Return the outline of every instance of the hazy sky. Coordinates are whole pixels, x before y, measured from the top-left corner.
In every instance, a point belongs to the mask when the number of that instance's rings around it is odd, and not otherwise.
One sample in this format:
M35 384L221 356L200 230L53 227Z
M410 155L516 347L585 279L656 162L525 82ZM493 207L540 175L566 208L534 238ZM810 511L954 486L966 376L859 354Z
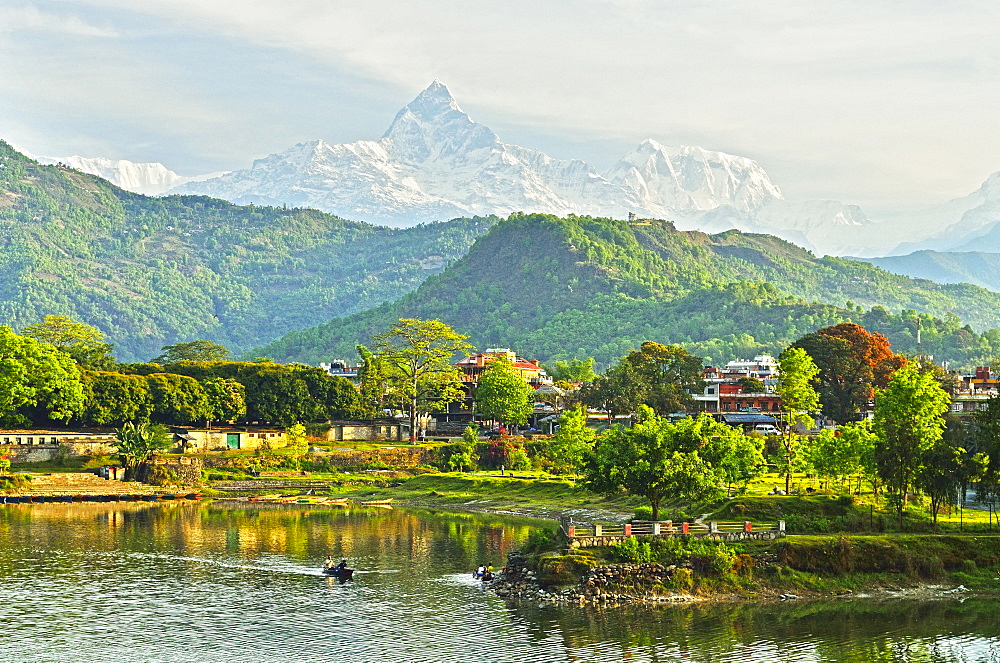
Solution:
M37 154L98 156L160 162L185 175L248 166L253 159L315 137L338 143L380 137L397 111L437 77L448 85L464 110L509 142L544 150L556 157L581 157L602 171L646 137L730 152L759 160L789 199L830 198L861 205L872 216L968 194L1000 165L1000 3L915 0L887 2L636 0L489 0L71 0L0 0L0 135Z

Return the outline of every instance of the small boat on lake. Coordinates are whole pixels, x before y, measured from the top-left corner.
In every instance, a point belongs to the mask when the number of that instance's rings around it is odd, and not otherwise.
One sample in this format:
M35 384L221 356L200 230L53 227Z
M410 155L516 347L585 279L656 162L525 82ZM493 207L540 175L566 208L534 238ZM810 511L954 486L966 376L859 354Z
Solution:
M364 500L357 502L358 505L363 506L371 506L390 507L392 503L393 499L389 497L388 499L368 500Z
M338 578L343 581L352 580L354 571L352 568L332 567L323 569L323 573L325 576Z

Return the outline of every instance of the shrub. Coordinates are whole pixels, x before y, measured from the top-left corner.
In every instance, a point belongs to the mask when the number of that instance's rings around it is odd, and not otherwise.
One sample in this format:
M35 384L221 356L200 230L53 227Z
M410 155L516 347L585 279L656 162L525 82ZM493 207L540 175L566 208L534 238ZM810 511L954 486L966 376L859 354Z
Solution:
M695 569L704 573L724 574L732 570L735 563L735 556L724 543L710 543L696 542L702 545L692 547L690 560Z
M693 580L693 573L690 569L684 568L675 569L669 585L676 589L688 591L692 589L694 583Z
M635 508L633 517L632 521L650 521L652 518L652 506L640 506Z
M554 530L543 528L531 529L523 546L523 549L526 554L535 554L553 549L559 547L560 543L558 533Z
M670 538L631 537L611 547L618 560L635 563L657 562L665 564L679 564L689 561L695 569L703 573L723 574L732 571L736 563L735 551L724 543L694 539Z
M653 560L653 553L650 539L643 537L630 537L620 542L611 546L616 557L623 561L637 563L645 563Z
M753 568L755 567L756 561L753 556L746 554L740 554L735 556L735 557L732 569L738 575L749 578L753 576Z
M18 490L26 488L30 485L31 477L27 475L17 474L12 475L0 476L0 490Z
M179 485L179 479L175 471L161 465L154 465L149 470L145 478L146 483L156 486L172 486Z

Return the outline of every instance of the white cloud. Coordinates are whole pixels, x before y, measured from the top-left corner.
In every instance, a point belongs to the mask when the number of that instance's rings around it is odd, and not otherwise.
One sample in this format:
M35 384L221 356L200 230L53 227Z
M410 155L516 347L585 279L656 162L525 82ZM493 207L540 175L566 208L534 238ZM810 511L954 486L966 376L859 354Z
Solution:
M379 82L399 92L386 111L390 113L436 77L447 82L467 110L512 142L524 135L552 134L554 143L621 143L620 153L647 136L671 143L693 143L761 159L791 197L826 196L883 207L967 193L1000 165L1000 131L994 119L999 104L1000 44L994 34L1000 9L995 2L880 1L832 0L805 3L777 0L766 3L659 0L494 1L490 0L375 0L330 2L326 0L77 0L95 16L145 13L180 33L210 35L222 42L284 51ZM206 112L224 108L230 117L240 111L210 90L186 91L180 101L199 98ZM176 62L150 63L163 68L190 66L182 52ZM218 130L219 123L203 120L205 129ZM612 158L605 148L591 156Z
M113 38L121 36L118 31L106 25L96 25L85 21L75 16L60 15L53 12L40 10L36 5L23 5L21 6L0 6L0 33L10 33L22 31L33 31L99 38Z

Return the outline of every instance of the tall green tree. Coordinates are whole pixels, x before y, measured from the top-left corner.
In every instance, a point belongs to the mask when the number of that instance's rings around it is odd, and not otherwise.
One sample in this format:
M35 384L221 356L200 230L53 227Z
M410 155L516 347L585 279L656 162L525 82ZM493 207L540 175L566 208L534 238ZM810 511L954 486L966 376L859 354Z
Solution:
M588 486L598 492L613 494L623 490L649 499L654 520L658 520L660 505L664 499L675 498L710 500L721 496L723 483L739 480L763 464L760 448L739 433L705 415L674 423L660 417L648 406L643 405L638 408L635 424L630 428L615 426L598 438L586 472Z
M925 451L920 468L915 479L915 485L930 498L933 523L937 524L939 511L943 505L952 505L957 503L959 495L969 481L978 478L985 468L987 460L984 454L969 454L965 448L952 443L952 441L943 437Z
M116 362L112 356L113 346L105 341L104 334L95 327L72 319L68 316L58 315L46 315L42 322L26 326L22 331L23 334L41 342L49 343L70 356L83 368L94 370L111 370Z
M188 342L181 342L161 347L162 354L150 361L155 363L164 364L185 361L197 361L201 362L216 361L226 361L230 356L230 351L224 346L208 340L197 340Z
M808 438L804 450L805 459L816 474L828 483L834 479L863 475L866 456L872 451L874 442L867 425L864 431L855 431L857 427L868 422L856 422L843 427L839 436L831 429L823 429L813 438Z
M375 354L365 346L360 344L356 346L360 363L358 375L360 396L363 405L370 409L372 416L383 416L386 405L389 388L389 369L383 356Z
M595 361L593 357L589 357L585 359L575 358L568 360L559 360L555 361L552 367L547 369L548 373L552 377L554 381L564 381L575 384L590 382L596 377L595 369Z
M41 342L29 337L15 334L10 327L0 326L0 419L13 423L25 424L27 418L18 411L24 408L38 408L51 420L68 420L82 413L85 403L85 395L79 367L70 357L50 344Z
M980 482L980 498L995 498L1000 495L1000 396L992 396L983 404L981 408L973 413L973 419L974 423L970 447L972 451L983 453L988 460Z
M157 452L167 450L172 444L172 437L165 427L147 422L126 422L116 432L116 439L112 444L116 450L125 472L125 481L132 481L141 480L150 460Z
M97 426L120 425L132 421L148 421L152 411L152 400L147 381L144 376L98 371L83 371L83 380L87 397L82 419L88 424Z
M533 410L534 391L513 367L509 358L505 356L498 356L488 363L473 391L476 410L481 415L509 426L519 426L526 423Z
M579 396L581 403L607 412L609 424L614 421L616 416L636 412L647 384L631 363L621 361L604 373L582 387Z
M820 370L805 349L798 347L788 347L779 357L778 373L776 391L781 397L783 410L790 425L785 434L778 438L781 449L779 464L783 470L786 493L790 492L793 472L801 468L809 454L803 452L804 440L797 434L796 427L801 426L811 426L813 422L813 415L820 411L819 395L814 386L815 382ZM837 343L847 343L838 339L833 339Z
M754 393L764 393L766 387L761 379L751 376L745 376L736 381L737 386L741 387L743 393L747 394Z
M402 317L387 331L375 337L377 353L383 358L389 373L388 385L390 393L400 402L409 419L411 444L416 442L418 419L422 412L441 409L449 402L464 399L461 375L453 362L454 356L467 354L473 347L466 342L467 336L458 333L446 324L438 320L427 321Z
M232 379L243 385L246 393L246 420L290 426L297 422L321 422L333 419L350 419L371 416L370 410L362 405L358 391L347 378L331 376L319 368L298 364L286 365L269 362L202 362L182 361L161 367L156 364L141 364L123 365L123 370L129 370L146 376L166 370L174 374L188 376L200 381L216 378Z
M242 419L247 412L245 387L239 382L232 379L218 377L208 379L201 382L206 395L210 421L218 421L231 422Z
M779 357L776 390L782 400L782 405L790 424L812 425L812 415L820 411L819 395L815 388L815 382L820 370L804 348L788 347Z
M665 345L651 341L645 341L638 351L634 350L624 357L622 361L630 364L641 378L640 400L660 415L664 415L684 410L693 403L690 392L700 393L704 384L702 377L702 359L689 353L680 345Z
M301 463L304 456L308 453L309 447L307 435L305 426L299 422L289 427L285 432L286 448L287 453L292 457L296 470L301 470Z
M950 398L932 375L920 371L914 367L906 367L895 373L884 390L877 394L873 423L876 440L875 458L879 476L892 494L898 510L899 523L902 527L908 492L915 487L915 482L921 471L928 452L940 441L945 424L944 415L950 407Z
M167 373L153 373L146 378L152 401L151 419L158 423L174 425L186 425L204 421L211 418L212 413L207 396L203 387L197 380L186 376Z
M545 454L555 473L579 473L584 469L594 446L595 431L588 426L588 417L586 407L578 406L567 410L558 419L558 428L546 447Z

